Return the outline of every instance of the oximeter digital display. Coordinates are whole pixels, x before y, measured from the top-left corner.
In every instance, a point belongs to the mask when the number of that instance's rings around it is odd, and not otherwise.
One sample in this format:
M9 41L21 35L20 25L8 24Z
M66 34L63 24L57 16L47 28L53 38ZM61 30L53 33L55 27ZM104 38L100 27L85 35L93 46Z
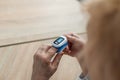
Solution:
M57 50L56 54L57 53L59 53L63 51L68 45L68 41L66 37L65 36L61 36L55 40L52 44L52 46L56 48Z
M64 38L60 37L58 39L54 41L54 44L59 45L63 40L64 42Z

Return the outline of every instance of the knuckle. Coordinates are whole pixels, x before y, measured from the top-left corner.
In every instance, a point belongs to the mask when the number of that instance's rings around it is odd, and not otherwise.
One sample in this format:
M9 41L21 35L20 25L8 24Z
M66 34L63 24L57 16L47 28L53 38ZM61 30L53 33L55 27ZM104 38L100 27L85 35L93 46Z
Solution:
M45 50L51 47L52 46L48 45L41 45L38 50L42 52L47 51Z
M48 53L52 54L56 52L56 49L55 48L51 48L48 52Z
M42 59L45 63L49 63L51 61L49 61L47 56L45 54L44 56L43 54Z
M34 56L34 60L40 61L39 60L43 62L44 64L48 64L50 62L47 57L47 56L43 54L39 54L37 52Z
M34 55L34 58L42 58L43 55L41 54L45 54L44 53L38 50Z
M53 54L55 52L53 50L49 50L48 52L49 54Z

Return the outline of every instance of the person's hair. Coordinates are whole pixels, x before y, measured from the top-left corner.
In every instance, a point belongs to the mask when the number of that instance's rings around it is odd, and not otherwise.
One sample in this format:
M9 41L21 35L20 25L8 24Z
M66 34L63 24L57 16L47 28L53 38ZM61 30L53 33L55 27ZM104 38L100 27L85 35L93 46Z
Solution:
M89 73L95 73L91 76L94 78L95 78L95 75L100 77L95 80L103 80L99 78L101 78L105 77L106 79L107 80L120 80L120 0L93 0L93 3L92 0L91 1L86 7L87 7L87 10L90 16L90 18L87 29L88 37L88 45L87 45L89 49L90 54L88 56L89 65L88 63L89 70L87 71L92 71ZM100 67L102 67L103 72L102 73L104 74L100 74ZM91 64L94 65L94 66L91 67ZM96 68L94 69L93 67L94 67ZM105 67L106 65L106 69ZM90 60L91 59L93 60Z
M96 32L96 34L92 34L97 36L95 37L99 37L100 41L102 38L102 40L104 39L108 39L109 42L112 38L112 40L114 39L113 43L114 41L114 43L118 42L116 41L117 39L119 44L120 42L119 40L120 36L119 38L120 30L120 0L94 0L95 3L92 3L92 2L86 7L88 7L87 9L90 16L89 25L88 23L88 28L90 27L93 32Z

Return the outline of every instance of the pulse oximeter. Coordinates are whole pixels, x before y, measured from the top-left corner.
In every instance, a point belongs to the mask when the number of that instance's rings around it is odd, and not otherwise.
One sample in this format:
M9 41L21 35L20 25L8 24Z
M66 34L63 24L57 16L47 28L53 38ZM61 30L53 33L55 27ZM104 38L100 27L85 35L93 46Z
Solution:
M68 41L66 37L65 36L61 36L55 40L52 44L52 46L56 48L57 50L56 54L57 53L59 53L63 51L68 45Z

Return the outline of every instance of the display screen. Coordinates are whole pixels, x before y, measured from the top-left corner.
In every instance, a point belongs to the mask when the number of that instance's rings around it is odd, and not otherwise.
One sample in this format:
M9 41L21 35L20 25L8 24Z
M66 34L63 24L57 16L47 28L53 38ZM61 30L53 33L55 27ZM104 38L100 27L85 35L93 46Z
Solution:
M59 38L58 39L53 42L58 45L59 44L65 39L61 37Z

